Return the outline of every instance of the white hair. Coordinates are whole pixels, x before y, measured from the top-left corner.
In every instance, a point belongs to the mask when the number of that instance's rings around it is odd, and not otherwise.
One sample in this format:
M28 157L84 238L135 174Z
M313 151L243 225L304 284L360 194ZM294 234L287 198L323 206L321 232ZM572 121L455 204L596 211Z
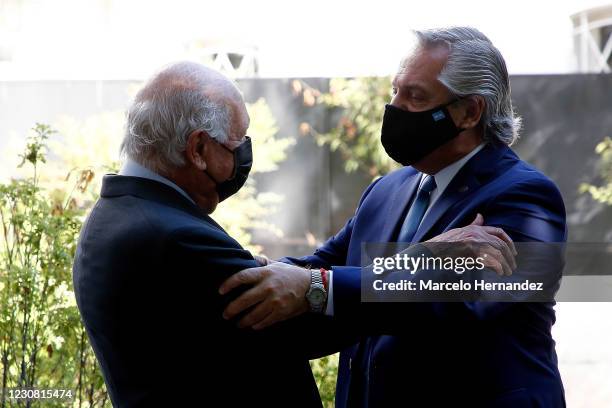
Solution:
M185 164L184 153L188 138L191 133L198 130L206 131L210 137L222 143L227 141L232 112L226 102L228 98L220 98L219 94L224 92L227 96L228 87L235 87L231 81L215 71L196 63L188 62L179 62L163 69L150 79L138 93L128 110L124 137L121 147L121 153L151 170L164 172L171 168L181 167Z
M438 78L455 96L460 97L471 95L479 95L485 100L485 108L480 121L485 130L485 140L496 140L511 146L519 136L521 125L521 118L514 113L512 104L509 77L504 59L499 51L483 33L471 27L453 27L451 28L415 31L419 46L426 48L446 44L449 48L449 56Z

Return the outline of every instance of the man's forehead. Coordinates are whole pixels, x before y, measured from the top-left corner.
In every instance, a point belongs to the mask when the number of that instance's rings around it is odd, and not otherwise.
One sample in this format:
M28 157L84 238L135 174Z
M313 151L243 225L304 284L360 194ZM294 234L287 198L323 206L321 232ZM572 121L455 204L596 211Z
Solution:
M225 102L229 107L231 112L230 119L232 123L231 128L235 130L231 132L230 139L240 140L244 134L247 130L250 124L250 118L248 112L244 103L242 99L238 100L232 100L230 99Z
M393 84L396 86L400 84L418 87L425 87L433 81L437 81L438 77L444 66L448 57L448 49L443 46L430 48L418 48L404 57L401 62L397 72L393 79Z

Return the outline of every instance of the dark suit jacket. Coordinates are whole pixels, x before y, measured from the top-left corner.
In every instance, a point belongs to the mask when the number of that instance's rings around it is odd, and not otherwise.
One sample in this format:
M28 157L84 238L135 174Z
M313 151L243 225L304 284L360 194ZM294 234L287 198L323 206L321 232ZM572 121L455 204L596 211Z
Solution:
M397 240L400 228L418 185L421 174L411 167L405 167L374 182L364 193L356 213L338 234L331 238L311 256L290 261L333 269L333 296L335 317L372 332L383 331L396 334L361 339L369 345L362 354L359 344L342 351L336 395L336 406L405 407L465 406L470 407L563 407L565 402L551 330L555 317L552 303L459 302L453 303L361 303L361 243L366 242L392 242ZM561 196L555 185L540 172L522 161L506 146L488 144L465 164L427 214L412 242L424 241L445 231L469 224L478 212L483 213L486 225L501 227L516 241L562 242L566 240L565 210Z
M310 340L290 323L259 332L238 329L235 322L224 321L221 313L229 300L217 295L220 284L233 273L256 265L253 258L213 220L171 187L143 178L107 175L104 179L100 198L82 229L73 270L75 294L85 327L98 360L114 406L122 408L152 407L249 406L320 406L321 403L308 361L316 344L306 353ZM298 320L300 328L309 327Z

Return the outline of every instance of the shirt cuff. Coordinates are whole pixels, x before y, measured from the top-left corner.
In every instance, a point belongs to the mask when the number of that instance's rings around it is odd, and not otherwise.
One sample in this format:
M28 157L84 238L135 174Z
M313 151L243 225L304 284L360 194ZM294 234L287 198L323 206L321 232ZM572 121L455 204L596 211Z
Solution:
M325 315L328 316L333 316L334 314L333 299L333 270L331 269L327 271L328 287L327 302L325 311Z

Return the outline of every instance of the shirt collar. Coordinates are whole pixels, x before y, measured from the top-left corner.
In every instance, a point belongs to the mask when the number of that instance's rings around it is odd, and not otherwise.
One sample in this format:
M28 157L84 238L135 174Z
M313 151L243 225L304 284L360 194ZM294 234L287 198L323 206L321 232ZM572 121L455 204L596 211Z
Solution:
M153 180L167 185L173 188L180 193L190 201L194 204L196 204L194 200L182 189L177 185L168 179L149 169L145 167L131 159L128 158L123 164L120 171L119 170L119 175L125 176L138 177Z
M464 165L485 146L485 143L481 143L480 145L475 148L469 153L460 159L447 166L439 171L433 175L436 183L436 188L437 192L441 194L446 188L450 183L455 176ZM421 181L419 185L419 189L427 175L423 174Z

